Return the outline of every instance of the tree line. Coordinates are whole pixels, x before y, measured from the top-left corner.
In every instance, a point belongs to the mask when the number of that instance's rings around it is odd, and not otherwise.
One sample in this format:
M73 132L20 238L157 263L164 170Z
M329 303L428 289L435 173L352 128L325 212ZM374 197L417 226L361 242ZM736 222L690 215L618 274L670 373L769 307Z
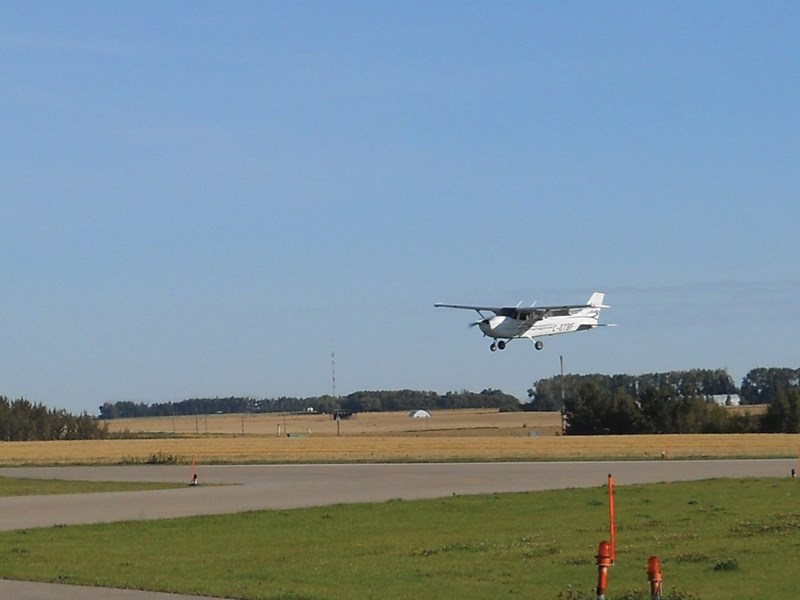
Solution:
M327 395L306 398L286 397L257 399L248 397L198 398L174 402L146 404L129 401L106 403L99 407L100 419L129 418L133 417L195 415L202 414L306 412L310 409L316 412L331 414L337 412L363 412L400 411L422 409L493 408L503 411L517 411L522 410L519 400L515 397L498 390L487 389L478 393L469 391L449 392L441 394L435 392L407 390L389 391L360 391L338 397Z
M536 382L529 392L531 410L561 410L564 414L567 434L704 433L741 432L800 432L800 369L772 368L760 368L749 371L738 390L726 370L696 370L638 375L574 375L556 376ZM765 414L732 414L717 402L725 402L737 394L744 405L767 404Z
M94 439L106 437L108 427L85 413L79 416L75 416L63 410L49 409L41 404L34 404L23 398L11 401L6 396L0 396L0 441L34 441Z

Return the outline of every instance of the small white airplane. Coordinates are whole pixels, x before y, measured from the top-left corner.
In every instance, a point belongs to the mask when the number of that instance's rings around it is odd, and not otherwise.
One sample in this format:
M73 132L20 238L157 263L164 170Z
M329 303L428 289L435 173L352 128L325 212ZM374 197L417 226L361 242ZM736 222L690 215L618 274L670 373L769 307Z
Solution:
M482 319L471 324L471 327L477 325L485 336L493 338L490 348L492 352L506 348L507 341L520 338L532 339L537 350L543 349L543 342L532 338L589 330L599 326L614 326L610 324L597 323L602 308L610 308L603 304L604 293L594 292L586 304L554 306L508 307L494 307L436 303L436 307L476 310ZM495 313L487 318L484 312Z

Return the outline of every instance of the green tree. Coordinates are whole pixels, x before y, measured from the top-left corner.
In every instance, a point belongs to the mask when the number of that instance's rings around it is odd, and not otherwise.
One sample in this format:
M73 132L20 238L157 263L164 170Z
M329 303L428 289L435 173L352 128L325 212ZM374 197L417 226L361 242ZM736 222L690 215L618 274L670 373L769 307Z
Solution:
M800 433L800 389L792 389L787 392L779 390L770 404L762 419L762 430L766 432L783 433Z
M18 399L11 402L5 397L0 397L0 439L4 441L28 441L101 438L107 436L107 427L101 424L95 419L85 414L80 417L75 417L63 410L52 410L41 404L34 404L23 398Z
M567 423L567 433L579 435L608 434L613 433L610 415L612 404L611 396L606 388L602 387L596 382L590 381L579 387L575 394L567 397L565 395L564 412Z
M742 403L747 404L770 404L775 400L780 392L787 394L793 389L800 388L800 369L782 368L755 368L748 372L742 382L741 391Z
M612 398L611 411L611 418L613 421L613 433L618 434L632 434L639 433L642 428L642 417L641 412L634 399L627 389L620 387L614 390Z

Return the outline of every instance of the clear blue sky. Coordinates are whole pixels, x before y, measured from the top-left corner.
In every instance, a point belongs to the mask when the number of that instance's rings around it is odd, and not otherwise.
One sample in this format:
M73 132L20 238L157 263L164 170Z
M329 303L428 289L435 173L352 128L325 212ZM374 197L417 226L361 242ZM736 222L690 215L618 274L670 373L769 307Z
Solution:
M800 203L800 5L789 2L10 2L0 3L0 394L92 414L105 401L161 402L199 396L312 396L331 393L331 351L336 351L336 393L373 389L475 390L497 387L524 400L533 381L558 373L560 354L569 373L639 373L695 368L728 368L737 382L754 366L798 366L800 352ZM620 326L547 339L541 353L523 340L493 354L477 330L467 330L474 313L433 309L434 302L497 304L582 302L595 290L607 292L603 320Z

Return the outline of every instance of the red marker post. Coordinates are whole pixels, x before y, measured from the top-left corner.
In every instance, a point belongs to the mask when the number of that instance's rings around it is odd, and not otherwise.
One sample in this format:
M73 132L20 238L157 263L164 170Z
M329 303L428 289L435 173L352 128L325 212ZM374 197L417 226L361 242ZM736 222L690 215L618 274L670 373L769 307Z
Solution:
M647 569L648 578L650 583L650 596L651 600L662 600L662 573L659 560L656 556L652 556L648 560Z
M596 600L605 600L605 595L607 584L608 569L612 564L612 560L610 544L606 541L601 541L599 545L596 557L598 572L598 578L596 592Z

